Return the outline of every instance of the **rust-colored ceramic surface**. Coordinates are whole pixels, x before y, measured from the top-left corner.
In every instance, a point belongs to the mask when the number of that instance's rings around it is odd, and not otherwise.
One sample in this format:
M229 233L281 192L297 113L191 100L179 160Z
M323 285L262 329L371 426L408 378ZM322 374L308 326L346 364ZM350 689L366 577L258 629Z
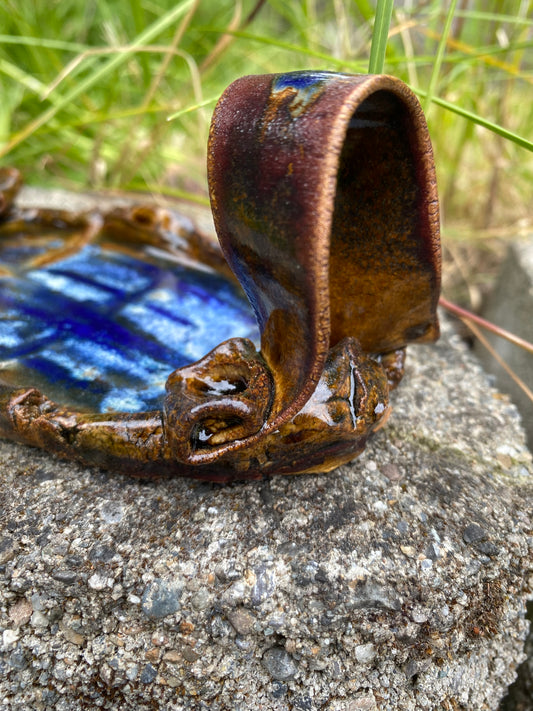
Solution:
M103 215L60 215L51 211L22 212L10 206L19 183L16 172L4 171L0 178L5 297L0 306L7 312L0 342L17 343L10 353L14 366L0 372L0 434L81 461L142 476L179 475L218 481L259 477L266 474L327 471L361 453L369 435L383 424L389 413L389 393L402 378L406 344L438 338L437 305L440 286L440 256L437 196L431 146L420 104L403 82L388 76L352 76L321 72L297 72L288 74L244 77L230 86L219 101L212 121L208 152L208 175L215 224L226 262L213 244L165 210L145 207ZM77 323L66 324L32 304L60 298L76 300ZM25 348L24 319L40 318L42 343L28 356ZM259 325L256 331L227 265L244 289ZM127 356L133 369L142 370L138 388L128 373ZM86 380L90 371L98 375L98 387Z

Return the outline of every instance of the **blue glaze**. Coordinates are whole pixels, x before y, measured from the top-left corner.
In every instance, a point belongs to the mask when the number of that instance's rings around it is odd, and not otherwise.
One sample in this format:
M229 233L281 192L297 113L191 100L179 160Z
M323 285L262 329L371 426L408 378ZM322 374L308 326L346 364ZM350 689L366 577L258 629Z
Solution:
M2 265L15 269L29 260L44 254L53 249L61 248L64 244L64 239L47 238L41 241L30 238L24 238L17 234L13 236L2 236L0 252Z
M321 71L303 70L297 71L289 72L276 76L273 83L273 87L275 91L280 91L286 88L291 87L297 90L307 90L318 86L322 86L325 81L328 81L335 77L341 77L346 76L339 73L327 71Z
M166 378L173 370L200 358L225 339L241 336L258 340L257 327L248 303L237 287L219 275L187 268L161 258L146 261L97 244L88 245L74 255L42 268L26 268L14 260L15 251L12 245L6 244L6 256L0 248L0 259L12 269L12 275L0 278L0 379L36 387L60 403L104 412L115 411L137 412L161 408ZM18 256L25 261L29 255L26 248L20 248Z
M295 118L303 114L322 93L325 83L329 81L334 77L343 79L344 75L335 72L319 71L297 71L283 74L275 77L272 84L272 92L274 95L289 89L295 90L295 94L289 105L289 109L293 118Z

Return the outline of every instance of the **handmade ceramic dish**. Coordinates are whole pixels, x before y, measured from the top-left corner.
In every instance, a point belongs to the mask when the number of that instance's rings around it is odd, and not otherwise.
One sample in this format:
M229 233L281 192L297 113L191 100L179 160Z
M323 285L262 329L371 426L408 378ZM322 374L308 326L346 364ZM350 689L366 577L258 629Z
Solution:
M437 306L440 282L438 207L432 152L424 117L417 99L401 81L387 76L353 76L322 72L296 72L287 74L244 77L231 85L221 97L212 120L208 151L208 175L214 221L222 250L179 215L161 208L143 207L77 214L51 210L24 210L12 205L20 182L16 171L4 169L1 176L0 291L0 435L80 461L141 476L179 475L218 481L261 477L266 474L327 471L361 453L370 434L383 424L389 413L389 393L401 380L406 344L438 338Z

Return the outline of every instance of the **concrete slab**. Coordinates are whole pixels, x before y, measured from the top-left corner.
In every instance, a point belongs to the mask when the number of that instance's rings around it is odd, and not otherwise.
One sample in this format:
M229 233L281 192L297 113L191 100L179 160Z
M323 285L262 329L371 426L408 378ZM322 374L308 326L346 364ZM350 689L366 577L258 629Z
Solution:
M495 711L524 656L525 604L533 589L533 464L515 406L491 386L479 364L444 319L442 339L436 345L410 348L406 376L393 398L394 413L360 458L326 475L289 477L225 486L182 480L142 482L57 460L44 452L0 441L0 698L8 710L79 711L89 708L132 711L277 711L436 710Z

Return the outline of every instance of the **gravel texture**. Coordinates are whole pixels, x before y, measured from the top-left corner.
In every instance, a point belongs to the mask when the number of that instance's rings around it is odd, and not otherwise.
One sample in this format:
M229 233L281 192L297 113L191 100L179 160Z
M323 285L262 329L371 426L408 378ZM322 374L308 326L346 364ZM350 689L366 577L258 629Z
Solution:
M499 707L499 711L533 711L533 632L531 624L533 621L533 599L528 604L528 609L527 618L530 623L530 631L526 642L525 651L527 658L518 669L517 679L510 687L506 696Z
M524 656L525 604L533 588L533 468L515 408L489 384L477 362L445 323L444 335L437 345L410 348L406 377L393 397L394 413L360 458L326 475L305 475L223 486L186 480L140 481L62 462L44 453L7 442L0 442L0 702L0 709L76 711L83 709L253 711L328 711L440 709L447 711L496 709Z

